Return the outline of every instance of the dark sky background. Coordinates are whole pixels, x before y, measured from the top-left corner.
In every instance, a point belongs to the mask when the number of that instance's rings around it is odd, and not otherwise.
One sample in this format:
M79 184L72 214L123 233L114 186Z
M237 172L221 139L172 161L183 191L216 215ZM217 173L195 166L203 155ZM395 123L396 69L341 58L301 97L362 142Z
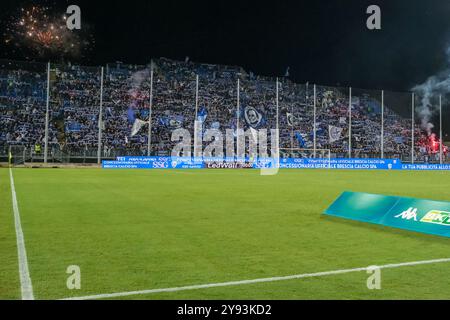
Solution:
M446 64L445 47L450 41L450 1L437 0L425 1L391 0L387 1L343 0L316 1L312 0L280 1L219 0L209 1L194 0L100 1L63 0L58 2L2 0L0 19L5 21L23 4L46 3L63 11L70 3L79 5L82 12L82 24L87 23L91 29L96 42L94 50L86 57L77 62L88 64L102 64L119 60L128 63L146 63L153 57L165 57L183 60L188 55L192 61L212 63L238 65L258 74L275 76L284 74L286 67L290 65L290 76L295 81L334 85L339 84L365 88L399 90L409 90L414 84L422 82ZM371 4L380 5L382 12L382 31L371 31L366 28L366 7ZM23 58L16 55L12 56L2 46L3 58ZM37 56L36 60L45 60Z
M438 0L421 1L417 0L330 0L326 1L306 0L287 1L213 0L208 1L196 0L98 1L90 0L34 1L2 0L0 18L4 24L21 4L46 3L64 12L69 4L79 4L82 14L82 25L89 25L96 42L91 54L75 62L90 65L119 61L126 63L146 64L153 57L164 57L183 60L188 55L191 61L242 66L245 70L264 75L282 76L289 65L290 78L296 82L348 86L363 88L405 91L448 65L445 50L450 41L450 1ZM380 5L382 13L382 30L371 31L366 28L366 8L372 4ZM22 59L20 55L8 53L2 41L1 58ZM40 57L35 60L47 60Z

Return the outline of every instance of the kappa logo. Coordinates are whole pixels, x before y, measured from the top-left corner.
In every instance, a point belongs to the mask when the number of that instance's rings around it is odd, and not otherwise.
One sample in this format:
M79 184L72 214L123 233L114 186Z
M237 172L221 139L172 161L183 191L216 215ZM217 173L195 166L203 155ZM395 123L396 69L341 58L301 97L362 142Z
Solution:
M420 221L422 222L436 224L441 225L450 226L450 212L441 211L437 210L430 210Z
M412 219L415 221L417 221L417 208L410 207L408 210L404 211L401 213L395 216L395 218L399 218L407 220L411 220Z

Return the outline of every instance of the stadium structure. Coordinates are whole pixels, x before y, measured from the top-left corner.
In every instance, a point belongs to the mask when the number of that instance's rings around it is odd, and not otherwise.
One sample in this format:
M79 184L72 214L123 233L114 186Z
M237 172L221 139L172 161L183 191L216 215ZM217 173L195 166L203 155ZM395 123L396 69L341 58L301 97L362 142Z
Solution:
M105 67L87 67L75 65L47 64L11 61L1 61L0 122L3 128L0 134L0 158L7 159L10 149L15 162L96 163L121 156L169 156L175 143L171 139L171 132L178 127L194 131L194 120L202 118L202 131L212 128L220 131L242 129L279 128L279 148L290 156L314 157L316 150L329 150L331 158L397 158L410 163L445 163L447 159L447 148L442 142L442 129L439 135L427 133L421 126L415 110L421 107L421 97L412 93L332 87L308 84L296 84L286 78L272 78L254 75L238 67L182 62L162 58L153 60L148 66L126 65L121 63L109 64ZM439 97L434 97L433 104L439 107ZM137 119L138 131L132 131ZM288 152L300 149L308 152Z
M442 200L447 198L449 160L442 133L432 134L424 129L417 116L422 97L410 92L397 92L294 83L285 77L273 78L255 75L238 67L175 61L160 57L143 66L114 63L101 67L2 60L0 66L0 160L5 168L0 169L0 299L446 299L450 297L448 239L429 234L342 219L322 214L345 191L365 192L365 200L386 194L389 203L401 203L400 197ZM233 148L241 130L258 136L262 129L277 129L275 143L270 130L266 157L280 159L277 168L316 168L312 170L281 169L276 175L264 176L257 170L243 170L255 161L249 145L245 146L244 161L221 159L214 153L211 160L190 167L216 170L185 170L178 162L195 154L195 143L188 144L186 153L172 153L176 144L171 134L182 127L203 137L213 128L231 137ZM440 202L440 212L435 207L419 220L422 209L411 207L394 214L405 223L415 223L446 232L448 213ZM139 163L134 167L157 170L104 170L118 162ZM442 110L442 97L436 96L430 101ZM381 279L371 283L373 270L381 271ZM201 138L201 150L210 144Z

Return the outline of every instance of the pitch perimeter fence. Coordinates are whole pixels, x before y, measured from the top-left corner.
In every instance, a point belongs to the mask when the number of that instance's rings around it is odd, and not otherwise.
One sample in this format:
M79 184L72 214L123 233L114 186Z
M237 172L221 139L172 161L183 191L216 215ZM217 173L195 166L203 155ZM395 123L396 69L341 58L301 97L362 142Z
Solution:
M285 78L274 79L256 76L237 67L209 65L158 59L147 65L108 64L104 67L92 67L67 64L41 63L0 60L0 159L6 161L11 149L26 162L45 162L66 163L70 162L99 163L122 156L169 156L175 143L171 139L172 130L183 128L193 132L195 120L202 119L202 130L217 129L225 134L226 129L269 130L268 151L271 147L270 129L279 128L279 147L285 149L329 149L332 158L399 159L404 163L450 163L447 148L443 143L442 122L442 109L446 109L447 102L438 96L432 98L427 107L435 118L441 118L428 133L424 126L422 97L410 93L293 83ZM138 132L133 132L137 119L140 124ZM208 143L204 141L201 147L205 148Z

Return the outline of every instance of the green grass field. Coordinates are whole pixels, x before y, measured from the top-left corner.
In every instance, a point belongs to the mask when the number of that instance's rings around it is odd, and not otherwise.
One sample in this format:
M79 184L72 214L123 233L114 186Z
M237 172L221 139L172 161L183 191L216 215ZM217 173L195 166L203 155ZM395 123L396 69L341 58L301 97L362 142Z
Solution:
M450 174L446 172L292 170L281 170L277 176L260 176L258 170L115 170L85 169L15 169L13 173L35 299L53 299L150 289L164 288L290 275L450 257L450 239L326 217L320 215L342 191L346 190L444 200L449 200ZM311 278L174 292L124 296L128 299L450 299L450 262L382 270L382 290L367 290L367 272L359 272ZM0 169L0 299L21 299L14 216L11 199L9 169ZM78 265L81 269L81 290L69 290L66 286L68 265Z

